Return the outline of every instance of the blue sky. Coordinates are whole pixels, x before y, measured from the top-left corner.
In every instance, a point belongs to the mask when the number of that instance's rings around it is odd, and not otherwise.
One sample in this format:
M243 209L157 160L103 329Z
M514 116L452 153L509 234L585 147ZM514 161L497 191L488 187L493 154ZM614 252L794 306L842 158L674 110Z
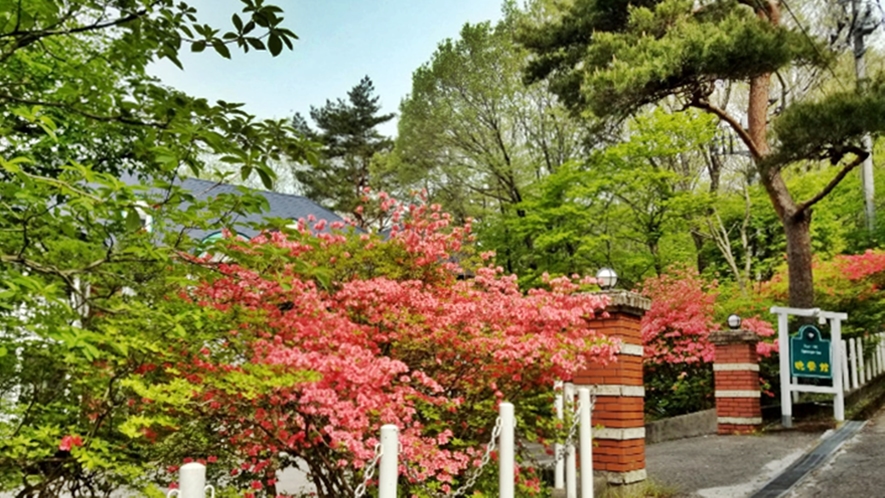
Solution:
M185 53L181 58L185 71L165 62L155 65L151 71L168 84L195 96L245 103L247 111L261 117L289 117L297 111L306 116L311 105L320 106L328 99L342 97L366 75L372 78L385 112L396 112L401 99L411 90L411 73L431 57L438 43L446 38L456 38L463 23L500 19L501 0L266 0L283 8L287 26L299 36L293 51L285 51L275 59L265 52L244 54L233 51L232 60L225 60L208 49L202 54ZM191 3L198 9L201 20L228 29L232 12L238 12L242 4L237 0L196 0ZM388 135L395 134L395 125L390 123L381 130Z

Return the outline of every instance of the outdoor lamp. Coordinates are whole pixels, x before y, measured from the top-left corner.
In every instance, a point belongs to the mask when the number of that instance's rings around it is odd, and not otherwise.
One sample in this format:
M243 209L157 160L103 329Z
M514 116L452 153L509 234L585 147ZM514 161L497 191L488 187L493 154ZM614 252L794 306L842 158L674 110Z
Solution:
M742 321L741 317L736 314L732 314L728 316L727 321L729 328L736 330L740 328Z
M596 275L597 281L601 288L604 290L613 288L616 284L618 280L618 276L614 270L610 268L603 268L598 271Z

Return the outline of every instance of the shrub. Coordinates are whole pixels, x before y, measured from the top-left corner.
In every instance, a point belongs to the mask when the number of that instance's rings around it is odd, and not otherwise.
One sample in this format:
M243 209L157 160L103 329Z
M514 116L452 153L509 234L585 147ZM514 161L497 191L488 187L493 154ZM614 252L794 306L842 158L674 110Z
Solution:
M733 295L723 294L717 281L706 281L693 268L673 267L665 274L647 279L640 288L640 292L653 300L651 308L642 319L641 327L644 350L644 370L646 390L646 414L652 418L668 417L714 407L712 364L715 350L709 340L710 333L721 328L723 310L731 309L747 315L752 312L752 308L744 308L747 313L723 303ZM755 315L744 318L743 328L754 331L762 338L773 338L775 332L769 323ZM756 348L760 355L769 356L776 348L776 343L761 341Z
M147 414L139 430L159 432L171 430L162 421L174 420L174 432L193 431L206 446L187 448L197 456L214 456L235 476L231 483L275 496L275 470L294 464L306 469L320 496L351 495L373 453L381 424L394 423L400 428L402 470L411 494L445 491L462 482L466 471L476 463L493 427L498 403L505 399L517 405L521 434L530 438L556 437L550 411L554 379L567 378L590 361L612 361L612 343L588 328L588 320L606 304L601 296L581 292L593 279L567 278L545 279L545 287L521 293L516 278L482 261L492 255L472 256L469 225L450 228L450 218L435 206L414 205L406 209L382 195L382 208L392 210L396 225L387 239L334 226L328 232L323 222L267 234L247 243L230 240L220 248L228 261L213 265L206 261L198 283L178 297L205 310L203 321L219 329L217 340L201 345L170 345L170 358L164 369L151 369L134 389L144 398L137 403ZM522 472L524 486L531 489L536 477Z

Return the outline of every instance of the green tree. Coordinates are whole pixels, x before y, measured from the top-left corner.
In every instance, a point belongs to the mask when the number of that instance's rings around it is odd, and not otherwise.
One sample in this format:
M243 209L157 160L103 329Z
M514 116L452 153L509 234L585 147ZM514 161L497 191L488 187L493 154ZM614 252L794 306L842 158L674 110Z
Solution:
M533 238L514 233L510 224L528 213L519 205L527 199L533 184L555 172L564 164L586 154L588 127L570 117L567 110L542 82L526 87L522 81L522 73L530 54L514 42L517 23L553 12L553 6L535 0L520 11L511 1L504 5L504 19L497 23L464 24L458 38L442 41L429 61L413 72L412 93L402 102L398 136L395 149L375 170L394 191L405 193L414 189L426 190L431 201L439 203L459 219L473 218L478 221L477 228L483 245L498 250L498 260L508 271L534 273L536 262L529 256L533 249Z
M511 232L534 240L534 248L520 257L521 265L535 270L524 275L526 279L536 278L546 271L556 274L588 272L603 266L615 267L628 288L651 274L660 275L671 263L689 261L696 251L690 236L691 225L705 214L709 201L705 184L705 165L701 157L704 144L711 139L715 130L711 119L697 113L673 114L658 110L629 121L625 141L591 154L588 159L569 162L531 187L527 199L518 206L526 213L525 217L510 220L509 228Z
M577 0L563 18L524 32L523 41L536 55L527 71L528 82L544 79L576 111L607 117L622 116L671 96L687 107L693 107L715 115L733 129L753 157L758 176L785 231L790 284L790 305L797 307L813 306L812 248L810 227L813 209L867 154L859 145L863 132L879 132L884 128L885 86L879 83L828 93L816 101L780 102L779 106L769 105L772 74L794 67L813 66L828 70L832 57L825 44L809 37L806 30L782 16L793 13L783 1L754 2L732 1L698 4L685 0L646 0L633 3L607 0ZM806 161L827 161L839 166L834 172L826 171L828 181L820 190L800 200L788 187L783 174L790 165ZM721 108L710 102L718 81L749 83L749 96L745 108ZM747 126L741 124L745 115Z
M348 100L327 101L323 107L312 107L310 114L318 130L312 132L302 116L297 115L292 119L295 128L306 132L322 146L319 160L309 168L295 171L296 179L305 187L305 195L339 212L352 214L362 227L370 223L364 213L358 212L357 207L361 205L366 188L373 187L370 171L373 157L377 154L389 150L392 146L392 140L384 136L377 130L378 126L393 119L394 114L381 114L380 98L374 94L375 90L371 79L367 76L348 92Z
M239 105L221 102L213 104L168 88L146 72L151 61L166 59L180 66L178 52L187 47L198 53L209 47L225 58L231 58L230 47L268 51L277 56L284 46L292 48L295 35L283 26L279 7L249 0L243 0L243 12L232 16L232 28L225 32L199 22L196 10L186 3L169 0L108 0L96 1L4 0L0 2L0 131L3 137L0 152L7 157L26 155L34 159L27 167L35 172L53 176L62 165L75 161L94 165L97 169L109 172L158 170L171 171L183 165L193 170L200 169L208 154L241 166L244 177L256 170L266 185L271 185L273 174L265 162L291 150L297 142L297 135L283 121L259 121L242 111Z
M542 83L527 87L522 84L522 72L529 54L514 43L516 23L526 14L507 4L504 19L495 25L487 22L463 27L458 38L441 42L430 60L414 72L412 93L402 102L396 153L399 159L400 177L404 183L427 189L431 197L459 217L482 217L490 213L507 211L523 200L526 186L555 171L562 164L581 155L585 149L583 140L587 131L569 117L567 111Z
M161 179L138 188L129 187L109 173L99 173L84 165L63 165L55 178L32 174L22 167L32 163L26 155L8 159L0 157L0 169L9 179L0 184L0 334L0 492L13 491L20 497L61 496L103 497L120 488L150 496L161 496L154 483L164 476L156 471L160 463L180 462L183 457L225 456L210 438L193 438L185 419L147 417L134 403L142 397L132 389L132 381L187 352L194 353L220 336L199 306L185 306L170 297L187 291L192 278L206 271L187 256L196 249L181 227L206 230L231 223L228 214L256 212L262 205L261 197L228 196L202 201ZM132 425L156 427L153 432L131 430ZM147 214L154 219L148 230L141 221Z
M121 486L149 495L161 495L149 482L158 477L157 463L199 441L173 437L178 420L156 421L166 430L153 439L125 428L141 416L128 402L138 398L127 381L140 369L153 364L173 341L196 350L215 338L200 309L185 308L164 298L188 289L188 278L198 272L188 255L195 249L183 229L226 226L230 213L258 211L262 200L246 195L200 201L170 183L182 166L198 174L207 156L235 165L244 177L257 173L267 185L274 179L267 162L299 149L303 138L284 121L259 121L231 103L212 104L166 87L145 72L151 62L164 58L176 62L183 46L198 52L208 47L228 58L231 46L280 54L284 46L291 48L294 34L283 26L279 7L250 0L244 0L242 12L233 15L231 31L223 32L199 22L196 10L184 2L135 0L12 0L0 2L0 270L0 490L21 496L106 496ZM145 187L128 187L118 177L124 171L144 176ZM140 220L150 215L156 223L148 230Z

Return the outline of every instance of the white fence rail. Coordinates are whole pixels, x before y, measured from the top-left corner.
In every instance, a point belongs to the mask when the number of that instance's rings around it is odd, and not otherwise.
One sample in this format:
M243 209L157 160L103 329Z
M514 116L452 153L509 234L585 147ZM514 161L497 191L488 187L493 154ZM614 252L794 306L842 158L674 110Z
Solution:
M843 371L843 387L846 392L862 387L885 372L885 332L868 336L841 340L839 353L843 362L846 367Z
M575 387L567 383L562 393L557 394L556 407L557 416L562 420L565 406L575 406L568 437L565 444L556 446L556 467L555 488L561 489L565 482L567 498L577 498L577 477L580 473L580 498L593 498L593 488L591 414L593 402L589 388L577 388L578 400L574 403ZM499 468L499 498L515 498L515 454L516 420L513 404L504 402L499 405L499 417L481 465L474 470L464 486L450 495L454 497L471 490L493 450L497 447ZM366 496L368 487L377 484L379 498L397 498L399 473L399 452L398 429L395 425L383 425L380 434L380 442L376 448L375 456L365 467L363 483L355 490L355 498ZM214 498L214 489L206 483L206 466L193 462L181 466L179 476L179 489L170 490L166 497L191 498ZM578 474L574 436L577 431L579 441L581 470ZM378 477L374 479L376 469Z

